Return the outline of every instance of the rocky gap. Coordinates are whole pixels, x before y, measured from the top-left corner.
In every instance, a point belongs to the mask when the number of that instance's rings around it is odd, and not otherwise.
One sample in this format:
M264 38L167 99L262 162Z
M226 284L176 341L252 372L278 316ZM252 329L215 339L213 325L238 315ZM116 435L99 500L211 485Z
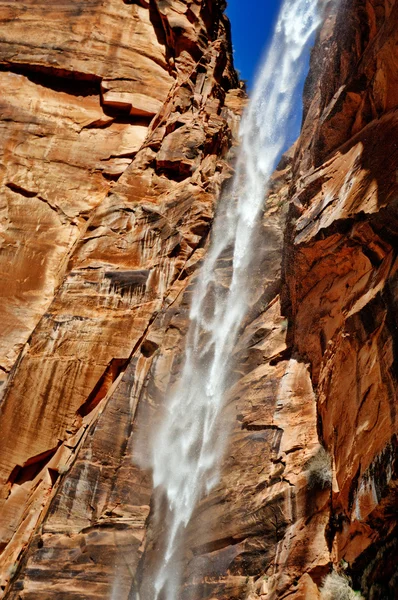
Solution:
M242 430L253 431L266 431L270 430L279 432L283 435L283 429L275 425L269 424L257 424L245 422L243 422L242 425Z
M99 96L101 92L100 87L101 78L97 76L45 66L10 63L5 64L0 64L0 71L13 73L24 76L33 83L57 92L61 92L78 97Z
M288 347L275 356L270 359L269 361L269 365L272 366L277 366L280 362L284 362L289 360L292 358L293 352L293 348L288 346Z
M145 358L149 358L153 356L153 355L159 347L159 345L151 340L147 339L145 340L144 340L141 346L140 350L142 354Z
M103 170L98 170L101 174L103 178L107 181L111 182L116 183L124 173L124 171L119 173L110 173Z
M157 162L156 171L157 175L163 176L173 182L179 183L187 179L192 176L191 165L184 165L181 163L174 164L172 163L166 166L160 166Z
M191 548L193 555L196 556L207 554L218 551L230 546L234 546L239 544L249 537L247 535L237 538L231 536L212 541L207 543L200 546L196 546Z
M158 42L165 47L166 51L166 60L169 67L169 71L170 75L176 76L176 71L174 65L174 59L175 53L173 47L168 45L167 40L167 32L163 21L159 11L158 4L157 0L149 0L149 12L150 20L152 24L154 31L157 37Z
M101 400L105 397L111 386L125 368L129 359L117 359L113 358L110 362L99 380L86 400L77 411L77 415L81 417L85 417L97 407Z
M127 116L122 113L118 113L112 118L105 122L100 119L82 127L82 130L87 129L108 129L116 124L125 125L129 125L133 124L148 127L151 121L151 117L138 116L132 115ZM109 157L100 160L109 160L110 158L114 158L135 156L136 152L132 153L122 154L112 154L108 156ZM108 109L110 107L106 106L104 107Z
M11 182L5 184L5 187L9 188L12 191L27 198L32 198L37 196L37 192L28 190L18 185Z
M12 487L14 484L21 485L28 481L33 481L35 478L51 459L55 454L62 442L60 440L56 447L41 453L28 459L22 466L16 465L10 474L7 481Z

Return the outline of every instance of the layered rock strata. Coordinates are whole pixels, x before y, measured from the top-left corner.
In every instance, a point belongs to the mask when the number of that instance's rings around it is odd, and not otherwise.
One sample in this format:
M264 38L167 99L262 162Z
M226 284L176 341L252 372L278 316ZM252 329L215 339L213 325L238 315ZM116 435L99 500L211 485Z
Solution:
M202 254L220 187L231 172L226 160L237 131L243 98L232 64L228 22L219 2L107 2L64 3L52 7L45 3L1 3L0 18L5 25L0 44L0 59L3 88L1 115L3 208L2 213L2 369L4 382L0 416L1 550L2 591L8 593L8 582L37 541L42 557L27 558L27 568L8 594L24 597L110 597L115 576L114 568L128 568L125 585L130 588L130 564L125 565L125 551L138 548L149 506L148 483L131 465L129 443L135 406L158 343L147 337L152 324L177 300ZM40 562L31 578L31 560ZM111 420L99 436L104 418ZM110 397L114 398L107 413L104 409Z
M3 481L2 552L3 588L8 599L145 598L145 582L161 559L161 526L152 515L150 474L135 466L136 441L154 435L167 391L178 379L197 269L206 250L216 197L232 170L226 163L244 102L231 65L228 27L219 2L148 2L125 4L111 1L62 6L63 14L34 1L16 14L14 4L2 3L8 31L0 47L6 87L4 182L5 317L6 328L2 366L6 383L1 409L0 457ZM235 352L235 369L227 395L223 426L233 428L218 486L199 505L188 528L181 597L187 600L326 599L321 583L332 569L350 578L351 586L373 600L395 599L397 592L397 433L396 416L397 218L398 156L396 148L398 5L394 0L343 0L325 3L326 19L313 51L304 99L305 113L302 134L293 152L283 158L273 179L261 227L263 234L253 281L254 292ZM220 260L220 285L228 284L230 256ZM10 271L11 248L18 248ZM35 22L26 35L26 21Z
M332 459L333 473L329 522L326 532L332 560L337 569L344 570L353 578L353 584L367 599L394 599L398 592L398 570L392 555L397 544L397 392L397 233L398 156L395 131L398 124L398 67L396 51L398 40L398 4L394 2L365 2L353 0L341 2L336 15L329 16L312 59L312 77L308 80L306 117L295 161L295 180L285 252L285 308L289 318L293 348L311 367L312 385L317 398L319 437Z

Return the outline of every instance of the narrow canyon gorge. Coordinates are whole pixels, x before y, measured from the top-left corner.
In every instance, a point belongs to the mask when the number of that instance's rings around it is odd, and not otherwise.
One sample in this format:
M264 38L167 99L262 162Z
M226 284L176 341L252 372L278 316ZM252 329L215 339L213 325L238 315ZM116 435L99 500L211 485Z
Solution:
M240 124L249 99L233 65L231 32L224 0L0 0L0 291L0 598L7 600L154 600L147 584L162 559L168 533L154 492L149 453L165 413L166 400L181 378L190 316L201 270L208 253L218 199L230 191L239 156ZM323 22L316 33L304 90L302 131L295 145L282 156L272 176L259 219L248 307L236 341L218 431L229 440L220 460L218 480L198 502L188 522L180 558L181 584L174 600L398 600L398 457L397 452L398 310L398 0L318 0ZM228 248L217 260L217 293L229 289L233 262Z

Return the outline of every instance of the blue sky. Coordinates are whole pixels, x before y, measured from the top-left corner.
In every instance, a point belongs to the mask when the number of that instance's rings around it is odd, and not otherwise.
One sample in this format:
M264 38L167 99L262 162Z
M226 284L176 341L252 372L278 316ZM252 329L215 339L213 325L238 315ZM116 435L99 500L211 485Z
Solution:
M251 89L254 78L255 72L265 48L270 39L281 4L281 0L227 0L228 4L226 12L231 21L232 31L232 39L234 50L234 57L235 67L239 70L241 78L247 80L248 88Z
M227 0L228 5L226 12L231 22L232 34L232 42L234 50L234 61L235 67L240 73L241 79L246 80L249 94L253 86L256 72L261 63L262 57L271 39L282 2L282 0ZM302 117L302 91L305 77L301 83L301 87L298 92L296 105L290 123L287 148L296 140L300 132ZM309 51L306 59L309 60Z

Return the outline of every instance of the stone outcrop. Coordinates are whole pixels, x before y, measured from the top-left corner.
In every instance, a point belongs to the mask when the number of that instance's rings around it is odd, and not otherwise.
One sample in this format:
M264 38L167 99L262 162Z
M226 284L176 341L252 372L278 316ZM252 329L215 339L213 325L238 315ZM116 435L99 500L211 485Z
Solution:
M396 320L397 308L397 227L398 157L395 140L397 122L397 59L395 49L398 39L398 4L355 1L341 3L336 14L330 14L312 58L314 77L309 79L306 118L295 159L295 178L285 252L285 286L284 307L290 322L292 346L302 359L310 364L312 384L317 398L319 437L332 459L333 475L329 523L326 532L333 565L352 577L355 589L361 590L365 598L392 599L397 595L397 569L391 557L397 542L396 496L397 476L396 450L397 418Z
M245 100L233 70L228 26L221 1L144 0L138 2L96 1L50 5L41 2L1 3L0 16L6 24L0 43L2 175L2 324L0 356L4 385L0 417L1 586L8 599L145 599L146 582L159 558L162 527L152 515L150 474L136 467L137 440L156 435L156 422L169 387L178 379L197 269L206 250L216 201L232 173L239 119ZM394 600L398 590L397 552L397 230L398 156L395 138L398 115L398 3L393 0L343 0L325 3L326 20L314 47L305 91L303 133L294 148L283 157L273 177L262 222L262 243L253 280L254 291L234 356L235 366L221 427L231 431L219 484L199 505L187 530L182 600L328 599L321 591L324 578L331 570L344 574L365 599ZM229 277L230 257L223 257L224 278Z
M106 2L63 3L52 7L46 3L1 4L0 17L7 25L0 41L2 144L2 317L1 366L4 380L0 419L1 585L4 593L23 556L28 565L9 593L28 598L60 597L63 592L87 597L108 597L114 581L115 552L121 554L120 569L125 568L124 553L141 538L149 504L148 481L131 466L129 442L135 407L159 341L147 336L169 306L176 302L202 255L219 190L232 171L226 161L236 135L244 98L232 65L228 22L219 2ZM81 560L75 553L92 544L96 547ZM136 480L141 491L130 497L130 483ZM118 510L124 489L128 506ZM37 539L40 557L28 555L34 547ZM34 577L30 577L32 563L38 562ZM48 551L56 560L47 562ZM90 497L95 488L99 498Z

